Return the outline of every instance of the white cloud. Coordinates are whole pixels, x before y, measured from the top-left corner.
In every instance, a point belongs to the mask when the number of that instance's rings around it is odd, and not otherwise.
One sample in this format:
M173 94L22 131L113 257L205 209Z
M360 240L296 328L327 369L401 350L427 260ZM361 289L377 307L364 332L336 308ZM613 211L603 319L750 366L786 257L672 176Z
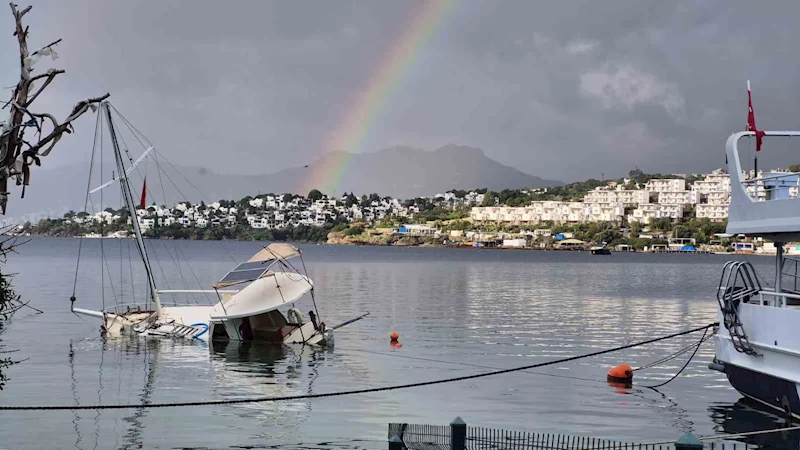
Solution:
M621 106L631 110L637 105L648 104L654 104L661 105L672 118L679 118L683 113L685 101L675 84L662 81L652 74L638 70L630 65L622 65L613 67L609 66L584 73L580 78L580 90L582 95L599 99L603 104L605 108L613 108Z
M593 40L576 40L568 43L565 48L568 53L573 54L582 54L589 53L597 47L599 43Z

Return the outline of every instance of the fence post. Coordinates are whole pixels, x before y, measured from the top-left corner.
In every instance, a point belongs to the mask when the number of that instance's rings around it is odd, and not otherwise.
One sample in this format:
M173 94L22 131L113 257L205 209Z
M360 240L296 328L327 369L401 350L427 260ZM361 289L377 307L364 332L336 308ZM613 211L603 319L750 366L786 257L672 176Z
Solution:
M703 443L696 438L692 433L688 432L675 442L675 450L703 450Z
M450 423L451 429L451 450L466 450L466 424L461 417L457 417Z
M403 450L403 441L396 435L395 435L388 439L388 446L389 450Z

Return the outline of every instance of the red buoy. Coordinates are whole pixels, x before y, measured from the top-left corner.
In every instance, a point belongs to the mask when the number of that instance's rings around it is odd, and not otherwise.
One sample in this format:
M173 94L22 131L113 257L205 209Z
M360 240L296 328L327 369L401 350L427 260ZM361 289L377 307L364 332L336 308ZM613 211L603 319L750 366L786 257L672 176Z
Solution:
M632 383L633 371L630 365L622 364L624 365L617 366L613 368L608 372L607 377L607 382L624 383L628 384Z

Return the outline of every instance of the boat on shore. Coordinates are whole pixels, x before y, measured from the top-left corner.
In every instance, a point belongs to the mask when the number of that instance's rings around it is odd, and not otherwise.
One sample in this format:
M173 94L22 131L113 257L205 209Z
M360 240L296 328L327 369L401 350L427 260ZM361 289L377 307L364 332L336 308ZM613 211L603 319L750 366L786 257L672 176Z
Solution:
M800 201L789 189L797 189L800 173L785 172L745 179L740 162L738 143L744 137L751 137L756 133L748 131L733 134L728 139L726 149L732 190L727 233L755 238L761 237L775 243L774 285L768 288L751 263L745 260L729 261L724 265L717 292L719 326L715 338L715 359L708 367L725 373L731 385L744 396L765 406L779 411L786 416L800 418L800 335L796 332L800 321L800 258L784 255L784 243L800 241ZM800 131L768 131L763 134L771 139L800 137ZM753 193L763 190L766 195L760 198Z
M600 245L591 247L590 250L592 255L611 255L611 251L608 247L606 242L604 242Z

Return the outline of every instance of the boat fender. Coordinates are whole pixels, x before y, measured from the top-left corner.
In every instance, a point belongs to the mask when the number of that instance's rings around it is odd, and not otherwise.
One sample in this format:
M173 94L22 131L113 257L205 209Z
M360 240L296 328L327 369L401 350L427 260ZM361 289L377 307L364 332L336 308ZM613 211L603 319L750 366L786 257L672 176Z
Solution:
M726 369L724 364L717 362L713 362L708 365L709 370L714 370L723 373L725 373Z
M633 369L628 364L622 364L624 365L617 366L613 368L608 372L607 377L607 382L626 383L632 383Z
M301 311L299 309L295 308L290 308L292 309L289 309L287 314L288 322L294 324L298 325L302 325L303 324L302 315Z

